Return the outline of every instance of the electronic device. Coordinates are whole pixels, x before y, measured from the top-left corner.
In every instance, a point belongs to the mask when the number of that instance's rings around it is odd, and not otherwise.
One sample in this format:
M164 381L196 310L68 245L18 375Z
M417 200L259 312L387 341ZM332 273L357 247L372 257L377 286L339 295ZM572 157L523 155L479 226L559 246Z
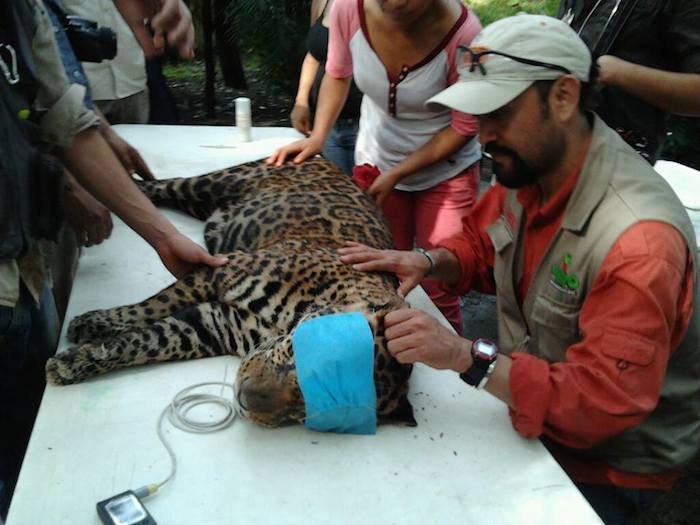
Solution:
M157 525L156 523L136 494L133 491L129 490L102 501L96 504L97 513L104 525Z

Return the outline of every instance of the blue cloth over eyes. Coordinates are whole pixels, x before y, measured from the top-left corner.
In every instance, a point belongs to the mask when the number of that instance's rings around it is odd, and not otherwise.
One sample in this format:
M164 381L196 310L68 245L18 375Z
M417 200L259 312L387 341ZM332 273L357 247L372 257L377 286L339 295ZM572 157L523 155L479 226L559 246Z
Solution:
M292 335L292 345L295 358L298 381L304 398L306 412L305 427L316 431L361 434L376 434L376 394L374 382L374 344L372 331L365 317L360 313L355 312L320 316L300 323Z

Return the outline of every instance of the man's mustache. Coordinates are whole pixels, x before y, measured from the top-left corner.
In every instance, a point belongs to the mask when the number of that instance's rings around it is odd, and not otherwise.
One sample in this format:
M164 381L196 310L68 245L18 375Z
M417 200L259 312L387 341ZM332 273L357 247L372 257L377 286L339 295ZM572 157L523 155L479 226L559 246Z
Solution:
M491 142L483 148L484 153L490 156L497 154L508 156L515 159L519 158L519 155L513 150L507 147Z

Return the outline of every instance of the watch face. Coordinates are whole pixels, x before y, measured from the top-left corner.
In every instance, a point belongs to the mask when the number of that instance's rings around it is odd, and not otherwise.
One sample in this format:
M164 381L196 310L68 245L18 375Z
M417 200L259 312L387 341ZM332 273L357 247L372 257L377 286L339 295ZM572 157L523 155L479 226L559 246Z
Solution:
M487 361L490 361L494 358L498 351L498 348L495 343L489 340L485 339L477 339L473 344L473 354L474 358Z

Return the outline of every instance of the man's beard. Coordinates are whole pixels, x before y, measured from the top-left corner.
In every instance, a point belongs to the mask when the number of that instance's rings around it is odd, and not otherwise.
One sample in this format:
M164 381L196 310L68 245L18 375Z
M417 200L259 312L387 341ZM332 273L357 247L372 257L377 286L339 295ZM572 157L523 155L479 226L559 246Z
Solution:
M492 160L493 169L497 182L509 189L518 189L533 184L541 174L541 170L525 161L518 153L509 148L489 142L483 150L490 155L498 154L507 157L511 159L511 166L508 170L500 163L493 159Z

